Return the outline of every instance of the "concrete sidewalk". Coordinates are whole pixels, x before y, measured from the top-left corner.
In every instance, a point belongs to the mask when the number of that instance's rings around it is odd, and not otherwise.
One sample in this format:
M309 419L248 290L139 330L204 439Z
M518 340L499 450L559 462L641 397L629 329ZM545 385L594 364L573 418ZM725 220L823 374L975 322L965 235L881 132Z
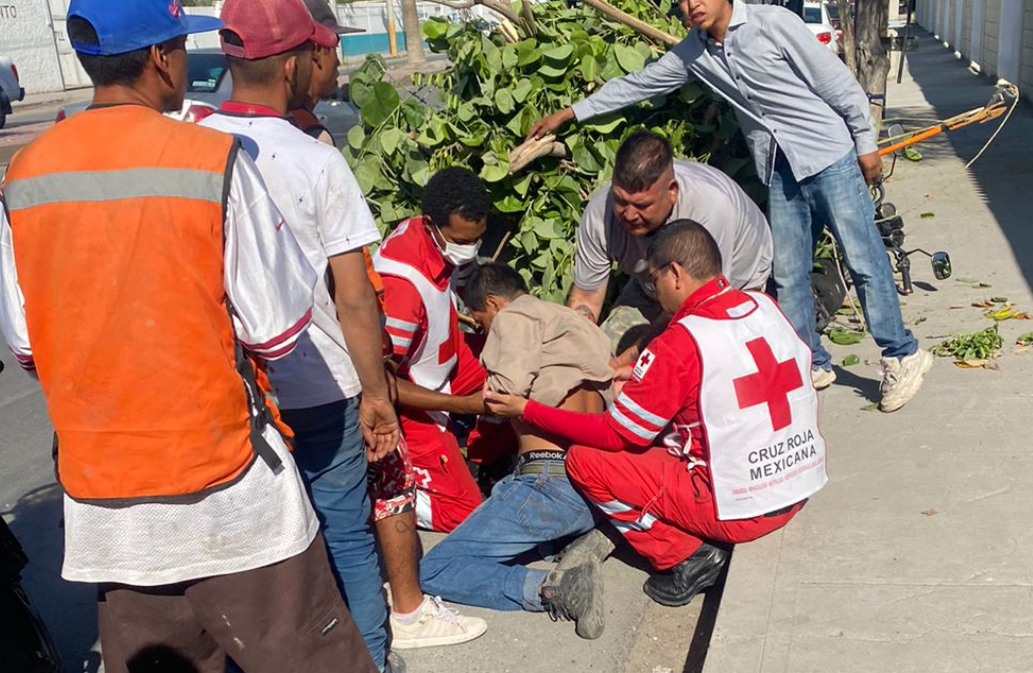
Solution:
M1028 446L1033 355L1012 353L1017 335L1033 330L1033 322L1006 321L999 326L1006 345L997 371L957 369L949 360L939 359L918 398L894 416L862 409L878 394L878 352L873 341L832 351L837 362L850 353L860 354L863 364L839 371L839 383L821 395L823 428L829 447L830 483L783 532L735 550L705 669L712 673L1019 672L1033 670L1033 533L1028 523L1033 517L1033 457ZM1033 275L1033 113L1021 105L994 145L969 172L963 169L994 130L995 125L968 128L919 147L925 159L915 164L902 159L887 186L888 198L905 217L908 246L951 252L955 278L936 282L927 263L915 257L914 279L925 284L903 306L905 320L928 348L952 332L981 329L992 325L971 303L992 296L1005 296L1024 310L1033 309L1030 280ZM889 117L942 118L985 104L993 91L992 83L971 73L927 33L922 33L918 52L909 53L904 82L889 88Z

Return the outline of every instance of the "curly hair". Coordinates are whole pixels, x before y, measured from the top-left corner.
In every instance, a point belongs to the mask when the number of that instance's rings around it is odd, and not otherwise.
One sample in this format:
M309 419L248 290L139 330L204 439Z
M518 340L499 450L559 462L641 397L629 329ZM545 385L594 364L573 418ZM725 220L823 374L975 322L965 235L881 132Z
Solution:
M468 169L459 167L449 167L438 172L429 180L423 192L421 207L423 214L438 227L447 226L450 215L457 214L465 220L478 221L487 218L490 208L490 197L485 184L480 178Z

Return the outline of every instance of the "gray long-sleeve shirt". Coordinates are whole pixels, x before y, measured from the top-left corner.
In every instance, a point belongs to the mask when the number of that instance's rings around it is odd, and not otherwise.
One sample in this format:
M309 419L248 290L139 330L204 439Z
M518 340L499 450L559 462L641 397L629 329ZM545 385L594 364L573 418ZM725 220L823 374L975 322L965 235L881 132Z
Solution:
M769 185L777 149L782 151L798 181L815 175L854 149L861 155L878 150L867 97L846 66L825 46L818 42L800 18L780 6L747 4L742 0L734 1L732 19L722 45L716 42L704 31L696 29L661 58L640 71L608 82L596 93L572 106L578 121L619 110L627 106L675 90L695 77L703 81L732 105L753 154L759 176Z

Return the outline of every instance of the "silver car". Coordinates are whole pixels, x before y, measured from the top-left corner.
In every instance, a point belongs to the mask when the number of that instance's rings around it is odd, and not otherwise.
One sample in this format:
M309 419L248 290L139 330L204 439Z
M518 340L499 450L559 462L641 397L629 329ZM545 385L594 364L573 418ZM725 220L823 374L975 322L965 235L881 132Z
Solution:
M9 57L0 56L0 130L5 126L7 116L13 112L12 103L23 100L25 96L25 89L21 86L17 69Z

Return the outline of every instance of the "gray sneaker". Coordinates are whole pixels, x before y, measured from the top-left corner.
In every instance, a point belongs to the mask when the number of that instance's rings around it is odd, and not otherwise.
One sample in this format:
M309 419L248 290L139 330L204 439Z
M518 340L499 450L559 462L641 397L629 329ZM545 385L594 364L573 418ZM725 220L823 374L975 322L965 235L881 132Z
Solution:
M880 389L882 396L880 403L880 410L887 413L896 411L903 407L918 391L922 384L924 375L930 371L933 365L934 357L927 351L920 349L915 353L902 359L894 358L885 358L881 359L882 379Z
M541 593L542 602L553 620L575 621L577 635L585 639L596 639L602 634L605 624L603 597L603 583L599 562L590 558L586 563L560 573L551 573L542 586Z
M601 563L615 550L615 542L600 529L596 528L574 540L563 549L560 559L554 570L562 572L583 564L591 558Z

